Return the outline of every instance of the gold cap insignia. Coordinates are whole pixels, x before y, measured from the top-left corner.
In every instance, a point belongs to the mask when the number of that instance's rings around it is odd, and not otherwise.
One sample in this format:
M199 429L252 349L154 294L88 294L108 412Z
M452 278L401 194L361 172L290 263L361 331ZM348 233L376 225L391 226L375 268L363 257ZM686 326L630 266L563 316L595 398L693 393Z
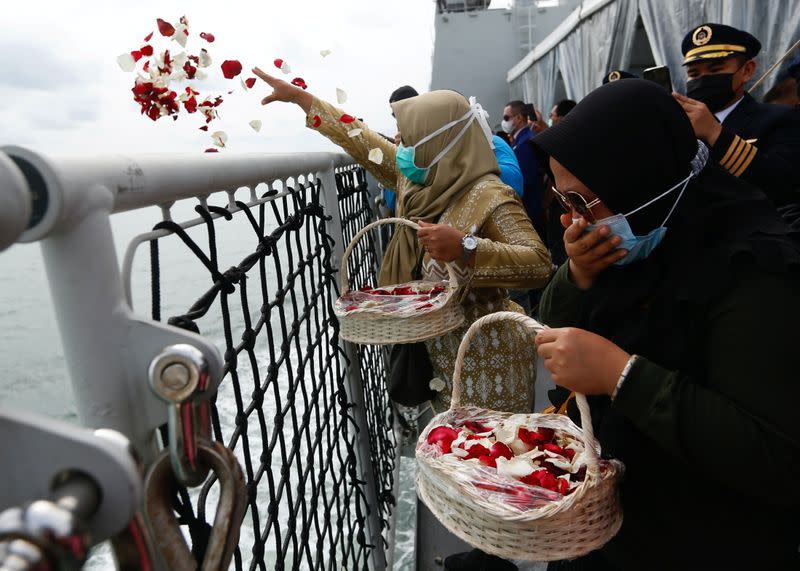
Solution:
M710 27L705 25L697 28L693 33L692 37L692 41L695 46L700 46L704 45L710 41L712 35L712 31Z
M608 76L608 81L615 81L620 79L620 72L615 70L615 71L610 72Z

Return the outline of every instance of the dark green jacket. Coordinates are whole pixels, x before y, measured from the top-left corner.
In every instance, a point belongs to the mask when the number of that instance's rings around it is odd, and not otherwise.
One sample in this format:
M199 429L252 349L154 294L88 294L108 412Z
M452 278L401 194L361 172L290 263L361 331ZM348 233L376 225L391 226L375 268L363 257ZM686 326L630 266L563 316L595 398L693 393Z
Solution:
M603 451L620 449L627 469L621 488L624 522L619 534L603 551L606 559L618 569L716 570L799 569L800 521L800 295L800 282L786 275L775 276L746 265L726 291L707 307L700 308L699 331L693 331L706 373L703 378L689 376L678 370L668 370L640 354L613 404L605 396L590 399ZM539 308L542 322L552 327L576 326L586 294L569 282L566 263L559 269L543 293Z

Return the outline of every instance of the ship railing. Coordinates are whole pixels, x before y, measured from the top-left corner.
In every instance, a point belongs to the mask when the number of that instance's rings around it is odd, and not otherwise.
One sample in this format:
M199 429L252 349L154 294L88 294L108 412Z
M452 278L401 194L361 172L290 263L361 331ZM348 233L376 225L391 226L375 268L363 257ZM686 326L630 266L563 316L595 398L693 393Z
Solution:
M80 522L86 547L110 538L118 568L133 568L136 558L150 557L149 569L166 568L189 548L198 560L229 550L234 569L388 569L392 565L399 459L396 419L385 388L385 352L379 347L352 346L340 338L333 308L337 295L337 271L345 246L357 231L375 218L373 195L364 170L345 155L332 153L168 155L54 157L11 145L0 149L0 251L16 242L39 241L82 430L26 414L0 411L0 443L37 441L58 452L59 465L48 466L50 455L26 446L0 444L6 479L31 483L4 488L0 496L0 552L21 539L38 540L2 514L20 514L36 500L59 498L54 482L76 474L98 488ZM218 442L233 453L235 469L242 472L243 523L234 546L219 543L214 513L222 508L219 472L202 465L202 453ZM175 491L163 512L181 526L189 546L167 545L146 509L153 467L166 463ZM124 212L148 209L157 215L155 226L130 240L120 262L110 218ZM350 275L355 287L374 282L382 248L379 235L362 241L350 259Z

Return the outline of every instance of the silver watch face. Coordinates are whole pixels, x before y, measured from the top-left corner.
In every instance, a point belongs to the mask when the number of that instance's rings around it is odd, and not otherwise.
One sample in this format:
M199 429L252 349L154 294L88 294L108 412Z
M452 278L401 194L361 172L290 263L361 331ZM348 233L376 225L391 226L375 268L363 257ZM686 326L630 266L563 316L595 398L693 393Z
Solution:
M464 237L462 244L464 249L468 251L473 251L477 249L477 238L472 235L468 235Z

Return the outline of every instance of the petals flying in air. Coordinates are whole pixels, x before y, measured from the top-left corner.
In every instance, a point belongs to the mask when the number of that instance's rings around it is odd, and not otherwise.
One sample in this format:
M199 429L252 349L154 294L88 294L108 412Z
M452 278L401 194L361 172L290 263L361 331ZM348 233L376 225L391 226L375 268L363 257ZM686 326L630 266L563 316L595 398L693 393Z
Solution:
M383 161L383 153L381 149L376 147L370 150L368 155L368 159L373 162L380 165Z
M256 120L252 120L248 123L253 130L257 132L260 132L262 125L262 121L257 119Z
M336 88L336 92L337 102L340 104L344 104L347 100L347 96L346 92L339 88Z

